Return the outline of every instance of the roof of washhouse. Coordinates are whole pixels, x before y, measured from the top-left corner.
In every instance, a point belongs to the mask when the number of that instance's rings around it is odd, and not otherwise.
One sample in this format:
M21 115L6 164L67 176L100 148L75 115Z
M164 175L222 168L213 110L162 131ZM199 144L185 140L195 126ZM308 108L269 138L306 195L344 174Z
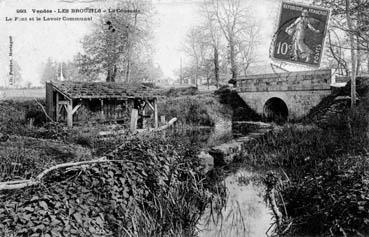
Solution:
M121 83L111 82L88 82L66 81L62 81L60 82L51 82L54 89L71 99L132 99L152 99L157 98L160 94L160 90L141 84L134 85Z

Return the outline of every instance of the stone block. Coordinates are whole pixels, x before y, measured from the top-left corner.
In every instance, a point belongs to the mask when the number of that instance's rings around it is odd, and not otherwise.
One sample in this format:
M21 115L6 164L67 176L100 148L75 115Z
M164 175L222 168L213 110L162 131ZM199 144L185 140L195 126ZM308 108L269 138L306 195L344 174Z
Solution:
M203 152L202 150L198 156L200 163L202 167L202 172L205 174L212 170L214 167L214 160L213 156L212 156L207 152L203 150Z
M229 164L238 156L242 153L242 147L243 143L235 140L234 140L227 143L214 147L209 150L209 154L214 157L214 165L219 166Z
M248 132L252 132L257 131L261 129L268 129L272 128L272 125L268 123L261 122L247 121L235 121L237 122L233 122L232 127L237 130L238 129L247 130Z

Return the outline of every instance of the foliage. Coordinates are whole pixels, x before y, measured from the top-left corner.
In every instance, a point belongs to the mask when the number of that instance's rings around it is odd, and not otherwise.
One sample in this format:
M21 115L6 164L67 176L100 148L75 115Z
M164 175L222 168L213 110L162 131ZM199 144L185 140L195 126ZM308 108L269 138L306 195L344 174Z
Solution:
M34 101L17 101L9 100L0 102L0 110L4 112L0 116L0 133L6 134L6 135L23 136L40 139L47 139L60 140L65 142L78 143L78 141L83 139L81 132L77 129L67 127L62 124L48 121L39 104ZM43 100L38 101L41 105L45 106L45 101ZM30 124L31 120L33 121L31 127ZM87 145L86 142L83 144Z
M20 66L17 61L13 59L12 61L12 65L13 85L18 86L20 86L20 84L23 80L22 75L22 71Z
M48 82L49 81L57 81L58 79L58 67L57 62L54 61L49 57L44 65L44 67L43 71L41 75L41 82L44 83Z
M205 4L209 15L212 16L208 20L214 21L225 40L228 46L227 55L228 55L227 60L231 69L232 79L236 79L240 72L240 66L245 74L249 65L254 59L254 48L257 43L256 39L258 34L258 28L255 22L252 21L252 13L246 8L248 3L244 4L241 0L212 0Z
M205 126L212 126L222 120L229 120L232 113L227 107L219 103L215 97L212 97L197 95L195 96L189 96L173 98L167 98L159 102L158 106L160 113L166 115L166 117L171 118L176 117L179 123L184 125Z
M64 235L73 236L164 236L195 235L195 225L205 207L212 199L212 195L206 186L208 182L204 178L199 171L200 166L196 158L197 150L179 141L173 141L164 139L159 136L130 139L107 157L117 162L95 165L79 170L70 169L56 171L45 178L44 185L27 189L1 193L0 216L0 234L8 236L60 236Z
M166 117L171 118L177 118L179 123L183 124L196 125L211 126L213 123L207 113L206 108L202 105L194 98L188 97L182 98L166 99L158 104L159 110L162 114L166 115Z
M286 210L284 214L285 220L293 219L292 233L297 234L323 234L342 235L346 233L350 235L356 235L360 232L369 233L368 225L369 219L369 206L367 201L369 197L369 190L367 186L369 179L369 175L367 171L369 167L369 160L367 148L369 144L368 130L369 118L364 103L356 109L339 118L340 120L334 122L335 126L331 126L327 129L312 127L308 129L302 129L298 126L294 125L285 128L277 134L271 134L254 142L246 148L245 155L252 164L258 166L270 166L282 169L286 176L284 181L277 187L284 199L279 202L281 210Z
M186 96L194 95L198 93L198 89L195 87L191 87L177 88L171 87L173 88L168 88L170 89L166 91L165 94L166 97L174 97L183 96L188 95Z
M49 57L42 67L44 67L41 75L41 79L40 80L43 85L47 82L51 81L53 82L60 81L61 77L61 72L64 80L66 80L90 81L92 79L87 76L83 74L80 73L79 70L77 63L73 61L61 62L56 61L53 59Z
M334 68L339 70L339 74L347 76L350 70L355 66L358 71L355 75L359 75L361 71L368 71L368 60L367 55L368 49L369 28L367 27L369 18L367 11L369 4L367 1L335 0L314 0L313 3L320 6L330 8L332 13L328 34L328 42L329 50L327 55L330 59L330 63L329 67ZM353 52L356 56L350 59L347 51L352 49L351 55ZM364 67L363 61L365 60L367 65ZM350 69L349 62L353 63ZM346 37L342 37L344 33Z
M338 87L333 89L332 94L322 99L320 103L311 109L307 115L302 119L303 122L308 123L314 123L326 128L330 127L334 127L339 129L343 124L347 124L347 121L342 121L350 117L345 116L350 109L349 108L350 100L349 96L351 92L351 83L350 81L343 87ZM354 110L352 115L359 111L365 117L365 110L369 111L369 109L364 107L368 105L366 94L367 96L369 89L368 83L369 81L367 77L356 77L356 90L359 97L361 101L359 102L361 105L358 110ZM340 96L343 99L339 99Z
M92 157L90 150L77 145L60 141L19 136L12 136L6 141L0 142L0 158L1 162L0 167L0 181L19 179L27 179L33 177L43 171L43 169L56 164L73 161L79 161L93 158Z
M125 9L138 10L128 14L116 13L108 13L102 16L99 23L95 27L94 32L84 38L83 43L84 53L76 56L75 61L80 68L80 72L93 80L97 79L102 75L106 77L106 81L123 81L127 82L136 81L133 79L148 77L145 73L149 73L153 70L158 69L153 66L152 59L152 50L149 41L151 34L151 21L152 9L148 1L126 1L119 3L119 8Z
M193 27L188 31L183 48L189 59L189 63L184 68L181 72L182 79L190 81L197 85L202 81L206 80L207 85L214 84L218 87L220 82L227 79L227 71L230 67L233 80L240 74L247 75L250 64L255 61L255 47L258 43L257 39L259 34L259 30L255 22L252 21L252 16L243 2L239 0L214 0L207 1L200 5L200 13L203 21L197 26Z
M20 101L8 100L0 102L0 111L2 111L0 118L0 132L10 134L20 134L27 129L25 125L28 123L31 118L34 120L34 126L40 126L46 121L46 117L43 112L39 105L34 101ZM46 102L41 100L40 103L44 105Z
M181 72L182 79L196 85L201 85L201 81L202 82L206 81L207 85L213 84L218 85L220 80L219 78L220 74L225 75L227 70L225 61L226 56L220 49L220 42L219 35L216 36L212 34L207 25L203 25L201 26L193 27L187 34L185 42L183 49L184 51L190 59L190 63L183 68Z

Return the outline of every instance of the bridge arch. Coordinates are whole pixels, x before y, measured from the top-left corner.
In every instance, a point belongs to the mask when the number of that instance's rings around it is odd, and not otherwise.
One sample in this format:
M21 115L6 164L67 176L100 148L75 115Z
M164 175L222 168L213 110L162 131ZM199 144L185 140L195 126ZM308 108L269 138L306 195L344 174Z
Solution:
M281 99L277 97L271 97L265 102L263 110L264 114L267 118L276 119L280 119L287 120L287 119L289 115L289 111L287 105L284 100Z

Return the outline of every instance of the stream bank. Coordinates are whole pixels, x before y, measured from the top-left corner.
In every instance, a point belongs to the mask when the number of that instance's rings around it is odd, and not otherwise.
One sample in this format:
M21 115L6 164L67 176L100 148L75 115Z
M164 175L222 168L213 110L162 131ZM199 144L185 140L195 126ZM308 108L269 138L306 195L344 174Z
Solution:
M277 129L270 124L260 122L244 121L235 123L225 131L214 128L208 139L212 141L211 136L222 136L219 134L231 134L231 137L227 136L228 140L223 139L223 143L214 144L214 146L203 146L199 155L200 160L203 167L203 172L209 175L217 177L219 183L222 183L226 190L226 195L221 195L224 199L222 203L217 199L213 200L211 204L207 206L197 226L200 237L217 236L247 236L254 237L263 236L269 231L274 231L269 227L273 226L273 216L270 208L264 199L266 195L266 187L263 180L265 174L265 170L254 169L250 166L244 166L234 167L233 162L246 158L246 150L250 143L264 136L270 132Z
M334 127L320 128L312 125L306 126L293 124L284 126L278 133L271 133L262 139L254 140L246 149L247 159L240 159L235 162L239 166L250 166L262 168L278 169L280 171L276 176L277 182L275 186L278 207L284 217L280 227L276 232L279 233L283 232L289 236L319 236L323 235L338 236L366 236L369 232L368 225L369 215L369 191L368 187L369 179L367 171L369 167L369 155L367 149L369 145L368 132L368 116L366 111L362 113L357 110L345 115L340 123L334 122Z

